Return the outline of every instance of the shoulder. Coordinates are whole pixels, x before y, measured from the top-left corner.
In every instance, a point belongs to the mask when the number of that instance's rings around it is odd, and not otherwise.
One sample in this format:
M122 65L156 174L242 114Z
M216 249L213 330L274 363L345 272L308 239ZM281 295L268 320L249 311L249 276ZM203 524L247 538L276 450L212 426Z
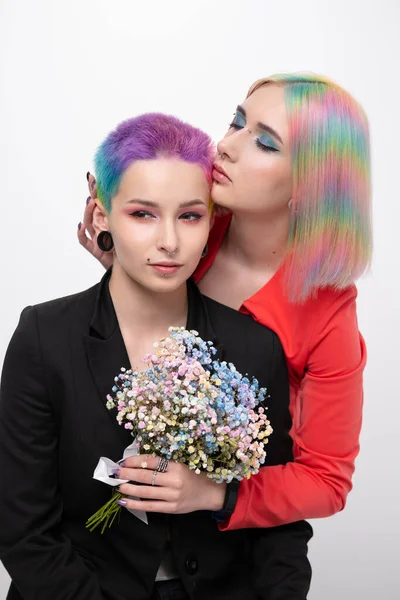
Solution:
M210 316L213 320L213 324L231 326L233 326L240 331L250 331L261 335L266 332L268 336L273 332L268 328L254 320L254 319L251 315L243 313L216 301L208 297L203 295L203 298Z
M75 320L86 320L90 319L98 291L99 283L86 290L75 294L33 305L25 307L21 313L20 319L13 338L23 339L25 337L38 336L40 330L45 330L49 333L54 336L62 330L69 327L70 321L70 315L73 315Z
M281 344L279 338L273 330L266 326L258 322L249 314L242 313L205 296L203 296L206 307L214 329L218 337L225 343L235 344L246 343L248 351L255 355L262 351L268 346L272 351L276 352L281 349Z
M327 288L319 291L315 298L309 299L306 303L310 312L317 311L317 314L328 314L331 312L335 312L342 307L350 304L354 305L357 297L357 289L354 284L343 289L337 289Z
M286 364L283 348L280 339L272 329L258 322L250 315L239 312L215 301L207 297L203 296L210 320L218 341L222 345L224 360L233 363L239 372L248 374L257 379L261 385L269 388L278 383L276 379L277 373L283 373L283 385L282 389L286 390L287 377Z
M28 308L34 309L38 316L51 315L58 315L63 312L67 308L76 308L82 306L91 305L97 296L99 285L97 282L97 284L83 291L34 305Z
M365 364L366 351L364 341L359 331L356 307L357 288L353 285L343 290L323 291L316 300L317 304L311 333L309 341L309 352L308 367L311 372L325 376L339 375L353 370L361 364Z
M352 285L342 290L335 290L331 289L321 290L316 297L307 301L304 307L305 314L312 326L311 333L314 337L325 333L333 327L348 327L352 325L357 327L356 305L357 293L356 285Z

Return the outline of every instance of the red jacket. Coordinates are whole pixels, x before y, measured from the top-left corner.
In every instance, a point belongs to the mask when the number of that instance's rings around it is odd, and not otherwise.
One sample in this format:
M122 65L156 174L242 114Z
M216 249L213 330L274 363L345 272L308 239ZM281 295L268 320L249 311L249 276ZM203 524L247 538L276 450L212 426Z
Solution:
M355 459L359 450L359 435L361 426L363 397L362 376L366 358L365 344L358 330L356 311L356 286L339 291L331 289L321 290L316 297L308 300L303 304L291 304L283 292L283 271L281 267L264 287L244 302L240 310L252 315L254 319L275 331L281 340L287 358L291 392L290 409L292 417L291 435L294 443L294 463L263 468L259 474L241 482L236 508L229 521L220 525L221 530L254 527L270 527L304 519L330 516L344 508L347 495L350 491ZM202 260L195 274L196 281L200 280L213 261L229 223L229 217L219 217L210 235L208 255Z

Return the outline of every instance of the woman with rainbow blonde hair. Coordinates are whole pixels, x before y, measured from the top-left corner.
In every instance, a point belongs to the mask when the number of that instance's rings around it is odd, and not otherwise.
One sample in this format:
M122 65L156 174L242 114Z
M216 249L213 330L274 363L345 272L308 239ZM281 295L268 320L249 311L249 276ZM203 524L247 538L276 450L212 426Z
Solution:
M352 486L351 481L359 445L363 398L363 371L366 359L365 345L357 326L355 281L370 265L372 246L370 192L369 132L367 119L362 109L349 93L325 77L299 74L283 74L261 79L252 85L243 104L237 107L228 131L219 144L214 166L212 197L218 208L210 235L207 255L200 261L195 279L204 295L249 315L278 334L285 351L290 379L290 407L294 460L285 464L266 467L256 476L240 483L234 510L219 526L224 530L260 527L268 528L309 518L327 517L343 509ZM107 267L111 259L95 247L92 220L96 190L94 177L88 174L92 200L88 200L83 226L78 227L79 242ZM145 503L145 510L155 510Z

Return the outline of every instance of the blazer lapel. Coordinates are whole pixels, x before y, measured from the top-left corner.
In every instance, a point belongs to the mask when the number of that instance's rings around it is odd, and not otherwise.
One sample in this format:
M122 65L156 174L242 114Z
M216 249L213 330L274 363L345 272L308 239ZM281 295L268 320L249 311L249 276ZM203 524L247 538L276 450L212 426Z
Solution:
M85 336L85 344L90 370L96 386L100 400L111 421L127 446L132 440L131 434L116 422L116 410L110 410L106 408L107 395L111 393L115 377L120 373L121 367L130 368L129 360L119 326L109 290L110 271L108 271L100 282L90 329L89 335Z

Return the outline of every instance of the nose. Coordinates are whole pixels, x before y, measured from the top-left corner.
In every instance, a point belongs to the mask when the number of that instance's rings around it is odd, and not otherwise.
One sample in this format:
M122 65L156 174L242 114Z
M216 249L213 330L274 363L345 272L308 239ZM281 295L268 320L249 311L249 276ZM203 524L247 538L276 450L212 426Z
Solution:
M179 246L178 234L177 233L174 221L168 220L161 224L159 230L157 246L158 250L165 251L168 255L172 255L177 253Z
M235 162L239 157L240 152L243 145L249 137L250 130L248 128L244 128L239 130L232 133L226 135L217 145L217 151L219 155L232 162Z
M219 141L217 145L217 149L218 157L227 158L225 159L231 160L228 151L228 146L227 139L225 136L223 139Z

